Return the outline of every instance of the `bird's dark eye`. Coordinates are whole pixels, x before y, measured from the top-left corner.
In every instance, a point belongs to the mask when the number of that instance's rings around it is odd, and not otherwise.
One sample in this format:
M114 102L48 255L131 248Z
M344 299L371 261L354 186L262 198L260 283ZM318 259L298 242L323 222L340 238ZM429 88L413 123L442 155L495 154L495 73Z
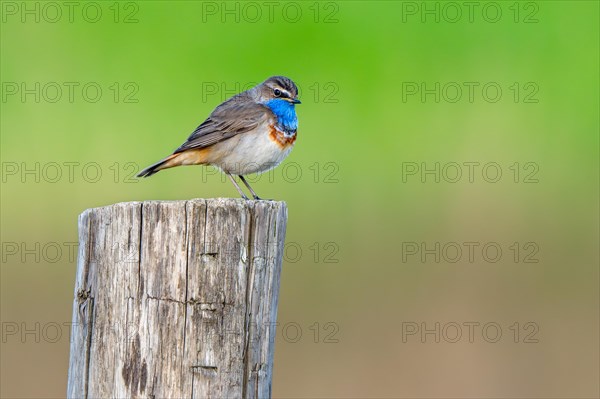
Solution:
M276 97L280 97L282 94L281 90L280 90L276 88L275 90L274 88L274 94Z

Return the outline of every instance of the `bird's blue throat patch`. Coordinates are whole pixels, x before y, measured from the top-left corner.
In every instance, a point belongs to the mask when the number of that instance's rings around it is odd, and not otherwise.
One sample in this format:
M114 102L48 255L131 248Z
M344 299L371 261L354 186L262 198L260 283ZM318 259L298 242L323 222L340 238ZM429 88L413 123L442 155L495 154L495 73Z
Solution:
M282 99L273 99L268 101L265 105L268 106L277 118L277 122L278 126L282 130L288 135L292 135L296 132L298 125L297 117L295 111L295 106L287 101Z

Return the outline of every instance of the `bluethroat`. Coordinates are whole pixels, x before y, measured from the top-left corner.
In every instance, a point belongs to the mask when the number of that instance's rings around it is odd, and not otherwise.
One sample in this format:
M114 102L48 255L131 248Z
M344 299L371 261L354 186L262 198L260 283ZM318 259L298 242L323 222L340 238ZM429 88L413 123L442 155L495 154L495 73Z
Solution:
M289 154L295 143L298 123L294 105L299 104L297 87L291 79L281 76L273 76L257 86L236 95L217 106L205 121L196 128L186 141L169 156L141 171L137 177L148 177L164 169L182 165L213 165L223 171L230 179L242 197L248 199L236 181L234 175L238 176L251 193L254 199L260 199L245 179L243 175L265 172L279 165Z

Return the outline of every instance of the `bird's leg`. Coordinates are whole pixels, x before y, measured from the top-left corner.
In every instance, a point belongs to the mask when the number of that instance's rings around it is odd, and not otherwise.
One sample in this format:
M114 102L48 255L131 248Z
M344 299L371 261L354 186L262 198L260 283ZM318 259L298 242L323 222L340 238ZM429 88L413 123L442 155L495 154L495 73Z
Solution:
M251 187L242 175L238 175L238 176L241 180L246 186L252 194L254 199L256 200L260 200L261 198L258 197L258 196Z
M249 199L244 193L233 177L230 173L226 173L229 178L236 188L243 199L247 200Z

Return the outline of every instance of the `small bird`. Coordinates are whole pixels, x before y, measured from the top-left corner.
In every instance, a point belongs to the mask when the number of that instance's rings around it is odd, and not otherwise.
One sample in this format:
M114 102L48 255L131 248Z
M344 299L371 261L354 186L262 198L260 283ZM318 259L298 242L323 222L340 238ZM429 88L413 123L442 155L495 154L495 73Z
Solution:
M236 95L217 106L205 121L196 128L186 141L169 156L141 171L136 177L148 177L164 169L182 165L212 165L222 170L230 179L242 197L248 199L232 175L237 175L251 193L254 199L260 199L244 178L246 174L265 172L277 166L288 156L294 145L296 139L298 123L294 105L301 103L298 97L298 88L292 80L283 76L273 76L257 86Z

